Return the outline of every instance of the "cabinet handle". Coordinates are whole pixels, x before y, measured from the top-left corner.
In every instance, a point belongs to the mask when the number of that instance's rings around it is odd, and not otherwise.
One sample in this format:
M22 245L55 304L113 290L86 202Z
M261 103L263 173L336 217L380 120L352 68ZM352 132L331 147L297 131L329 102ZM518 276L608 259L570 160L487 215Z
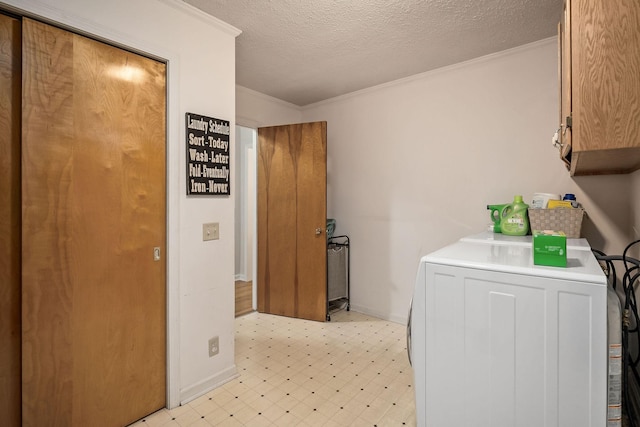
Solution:
M562 125L559 125L561 126L557 129L552 138L552 145L559 150L562 149L563 144L562 143L560 140L560 133L562 129Z
M572 116L567 116L565 120L565 130L564 128L563 134L567 132L565 131L572 128Z

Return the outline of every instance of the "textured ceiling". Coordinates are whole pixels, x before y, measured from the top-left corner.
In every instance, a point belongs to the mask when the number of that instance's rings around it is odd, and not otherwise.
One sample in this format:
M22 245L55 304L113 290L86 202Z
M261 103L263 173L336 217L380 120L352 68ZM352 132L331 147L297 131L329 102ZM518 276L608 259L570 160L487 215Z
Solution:
M242 30L236 41L236 83L242 86L302 106L340 95L554 36L561 16L563 0L267 0L183 0L188 3Z

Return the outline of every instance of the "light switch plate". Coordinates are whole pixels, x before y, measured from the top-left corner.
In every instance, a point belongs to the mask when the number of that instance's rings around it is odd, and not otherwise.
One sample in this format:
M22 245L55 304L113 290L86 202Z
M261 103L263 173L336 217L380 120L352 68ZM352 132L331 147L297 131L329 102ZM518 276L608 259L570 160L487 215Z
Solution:
M216 240L220 239L219 238L219 223L207 223L203 224L203 241Z

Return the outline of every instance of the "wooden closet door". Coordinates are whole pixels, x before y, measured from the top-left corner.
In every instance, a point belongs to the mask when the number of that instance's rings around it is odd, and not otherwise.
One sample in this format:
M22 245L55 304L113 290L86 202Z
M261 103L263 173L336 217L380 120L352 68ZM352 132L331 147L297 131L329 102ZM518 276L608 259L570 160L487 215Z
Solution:
M20 277L21 271L20 256L21 216L20 193L20 158L21 76L21 28L19 20L0 13L0 344L0 417L2 425L14 427L21 426L21 357L20 306L21 296Z
M165 406L166 349L165 290L165 64L35 21L23 20L22 207L23 211L22 274L23 422L25 426L123 426ZM161 260L154 260L154 247L159 249Z

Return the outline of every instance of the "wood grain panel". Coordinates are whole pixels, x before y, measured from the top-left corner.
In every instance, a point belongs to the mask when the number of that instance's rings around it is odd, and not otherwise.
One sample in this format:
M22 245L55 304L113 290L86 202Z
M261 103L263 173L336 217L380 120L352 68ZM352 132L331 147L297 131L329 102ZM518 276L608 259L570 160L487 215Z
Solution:
M0 344L0 411L1 423L7 427L21 426L21 248L20 152L21 82L21 26L19 20L0 14Z
M300 151L297 178L297 259L299 282L304 291L298 293L298 315L303 318L322 321L326 320L327 300L326 287L327 281L326 248L326 122L317 122L302 125ZM317 227L324 231L320 234L316 234Z
M296 227L295 170L289 147L290 142L288 126L259 129L258 194L258 292L258 310L264 312L297 318L295 293L298 287L296 265Z
M640 110L640 19L640 3L636 0L617 0L613 2L600 1L572 0L571 5L571 46L573 82L573 148L592 164L597 162L598 152L591 156L585 152L618 148L640 148L640 121L638 117ZM640 165L639 149L617 156L624 161L626 155L632 154L634 158L618 165L617 168ZM608 165L602 159L601 165L605 170Z
M73 84L72 47L72 34L41 31L38 24L30 25L26 19L23 23L23 144L22 149L23 191L22 198L24 234L22 256L23 291L22 296L23 404L23 425L35 426L47 419L53 425L71 425L73 361L72 352L72 283L66 269L70 256L66 242L70 239L69 206L72 148L68 143L72 138L72 90ZM38 68L39 63L49 64L46 68Z
M252 306L253 298L252 282L236 281L235 284L235 317L236 317L252 312L253 310Z
M325 229L326 223L326 122L258 128L258 311L313 320L326 320L326 234L315 235L316 228Z
M165 68L164 64L34 21L24 20L25 82L23 116L23 406L25 425L94 425L125 425L164 406L166 358L165 262L153 262L153 247L159 247L165 254Z

